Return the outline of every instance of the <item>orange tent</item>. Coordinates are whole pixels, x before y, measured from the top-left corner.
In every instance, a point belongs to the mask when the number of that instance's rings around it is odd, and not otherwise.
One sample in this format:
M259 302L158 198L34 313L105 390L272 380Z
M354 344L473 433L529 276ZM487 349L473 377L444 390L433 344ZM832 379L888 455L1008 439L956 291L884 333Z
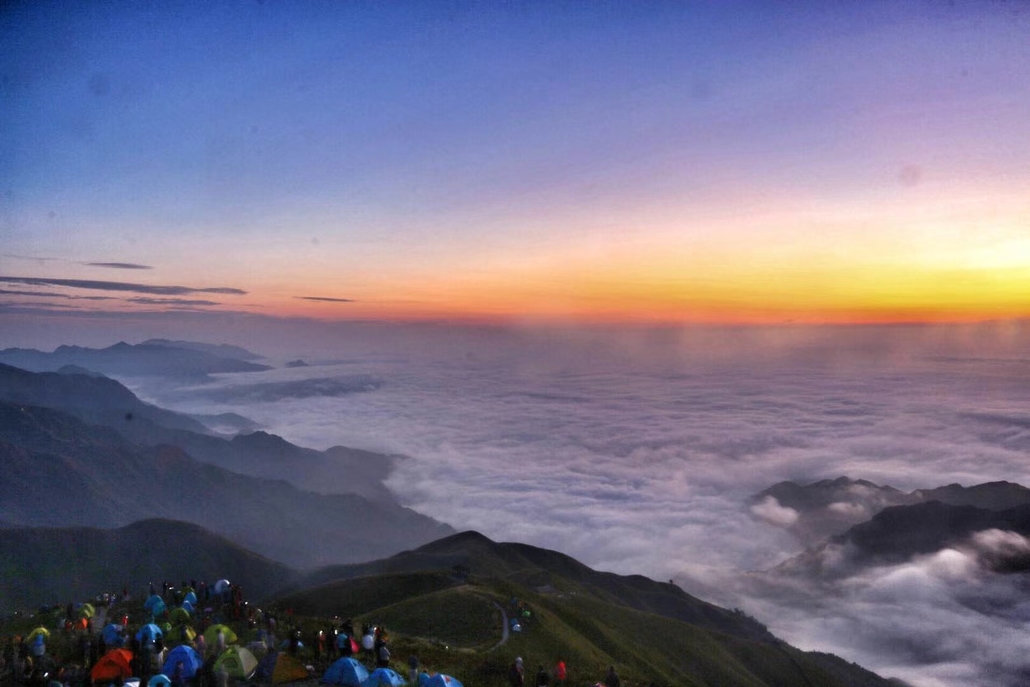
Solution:
M91 678L97 682L110 682L120 677L124 678L131 677L132 673L130 665L133 656L131 652L125 649L114 649L100 658L90 671Z

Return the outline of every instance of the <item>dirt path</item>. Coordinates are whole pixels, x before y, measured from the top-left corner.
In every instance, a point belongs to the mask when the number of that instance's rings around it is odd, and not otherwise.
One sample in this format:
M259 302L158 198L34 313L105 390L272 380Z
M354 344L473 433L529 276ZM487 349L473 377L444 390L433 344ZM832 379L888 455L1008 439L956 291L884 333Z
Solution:
M502 618L502 636L500 641L488 651L492 651L504 645L508 641L509 635L509 623L507 614L503 607L496 602L492 602L495 607L501 612Z

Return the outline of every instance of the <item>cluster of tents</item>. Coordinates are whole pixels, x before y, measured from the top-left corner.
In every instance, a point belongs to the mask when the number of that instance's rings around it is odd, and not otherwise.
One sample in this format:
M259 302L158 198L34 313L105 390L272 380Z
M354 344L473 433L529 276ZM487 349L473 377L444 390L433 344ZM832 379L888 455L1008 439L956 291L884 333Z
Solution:
M394 670L387 668L377 668L370 673L360 662L350 656L339 659L330 665L321 679L322 683L344 687L404 687L408 685L407 681ZM430 676L426 673L421 673L416 687L463 687L459 681L449 675L439 674Z
M276 685L312 678L309 669L296 656L284 651L271 651L259 660L248 648L236 644L238 637L229 625L215 624L204 629L203 638L208 647L220 646L219 635L226 648L216 656L208 656L209 666L214 676L223 673L237 682L248 681ZM205 660L190 642L197 636L189 625L180 622L177 634L185 640L168 651L161 666L161 672L150 678L145 687L171 687L173 677L180 677L183 682L194 681L205 667ZM112 683L120 679L126 685L140 687L132 675L132 652L125 648L125 632L123 624L110 623L101 630L104 640L112 649L102 656L90 670L90 676L96 684ZM321 679L322 683L335 687L408 687L408 682L393 669L378 668L370 672L363 664L351 657L343 657L331 664ZM449 675L421 673L416 687L463 687L459 681ZM134 634L141 646L152 645L164 636L166 629L154 623L147 623Z
M272 652L259 661L246 647L231 645L215 659L213 666L215 672L223 672L238 681L253 681L276 685L310 678L307 667L294 657L284 652ZM408 687L408 682L394 670L387 668L378 668L370 672L357 660L346 656L332 663L321 679L321 683L342 687ZM180 644L169 651L162 667L162 672L150 678L146 687L170 687L173 681L168 677L177 671L184 681L193 680L205 664L198 652L187 644ZM129 650L118 648L110 651L98 660L89 673L95 684L111 683L121 679L125 685L133 685L131 663L133 656ZM417 687L463 687L459 681L449 675L421 673Z

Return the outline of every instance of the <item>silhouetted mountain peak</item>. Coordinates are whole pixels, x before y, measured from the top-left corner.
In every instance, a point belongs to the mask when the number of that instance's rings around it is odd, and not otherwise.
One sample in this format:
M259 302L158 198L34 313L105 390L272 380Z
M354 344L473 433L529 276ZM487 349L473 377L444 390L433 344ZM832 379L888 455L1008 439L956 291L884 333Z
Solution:
M70 363L111 375L203 378L213 373L243 372L269 370L269 366L256 364L237 356L236 352L245 357L254 355L242 349L230 349L226 351L218 347L200 344L189 346L166 346L151 344L132 345L122 341L106 348L99 349L62 345L50 353L29 349L6 349L0 352L0 361L34 371L52 371Z
M415 550L419 552L431 554L451 553L455 551L484 550L497 550L498 544L484 535L476 531L470 530L460 532L426 544Z
M153 338L142 342L140 345L151 346L157 346L167 348L175 348L199 351L213 354L220 357L231 358L242 360L255 360L264 357L242 347L228 344L213 344L201 342L178 340L172 340L160 338Z
M260 430L243 434L239 434L232 438L231 442L239 446L255 448L281 450L295 449L295 446L280 436Z

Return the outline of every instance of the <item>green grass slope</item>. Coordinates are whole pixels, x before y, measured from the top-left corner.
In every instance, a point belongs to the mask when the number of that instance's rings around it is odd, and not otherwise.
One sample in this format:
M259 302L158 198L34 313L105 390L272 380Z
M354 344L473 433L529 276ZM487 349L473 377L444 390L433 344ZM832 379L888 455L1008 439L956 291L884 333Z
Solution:
M608 665L615 664L625 684L649 684L691 687L887 687L888 681L832 655L805 653L776 639L762 625L740 613L720 608L693 597L674 586L640 577L597 572L560 553L520 544L498 544L476 533L463 533L369 564L337 566L314 572L273 602L309 618L345 617L386 627L393 637L393 654L400 663L412 652L433 668L456 676L470 687L504 686L507 669L516 656L522 656L530 678L539 664L550 667L561 657L569 667L569 685L593 684L602 678ZM504 619L520 611L511 599L517 599L530 616L522 618L523 631L512 634L501 644ZM455 575L455 566L465 566L471 575Z

